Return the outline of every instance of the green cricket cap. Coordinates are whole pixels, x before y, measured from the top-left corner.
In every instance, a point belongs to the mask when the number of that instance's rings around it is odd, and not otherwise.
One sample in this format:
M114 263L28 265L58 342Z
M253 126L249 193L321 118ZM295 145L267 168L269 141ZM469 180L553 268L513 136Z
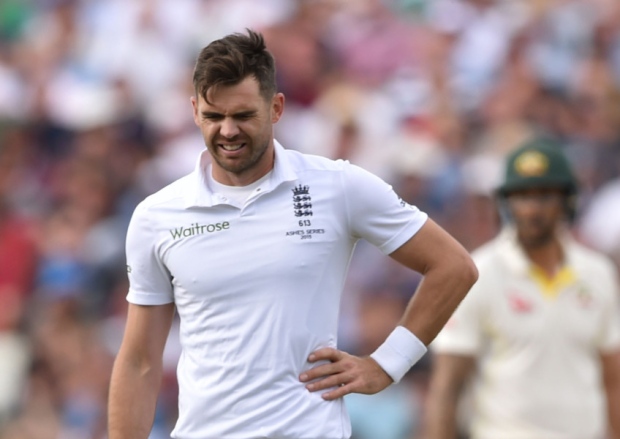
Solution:
M511 153L507 158L506 163L504 183L498 188L498 192L501 196L505 196L512 192L521 190L555 188L561 189L571 195L577 193L577 182L567 158L560 147L552 140L536 138L527 142Z

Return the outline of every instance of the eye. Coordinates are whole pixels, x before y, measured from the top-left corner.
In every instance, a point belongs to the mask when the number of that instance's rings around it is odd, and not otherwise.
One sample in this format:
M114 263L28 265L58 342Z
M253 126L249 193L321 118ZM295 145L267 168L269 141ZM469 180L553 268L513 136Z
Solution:
M211 113L203 113L202 116L203 119L211 121L215 121L223 119L223 115Z

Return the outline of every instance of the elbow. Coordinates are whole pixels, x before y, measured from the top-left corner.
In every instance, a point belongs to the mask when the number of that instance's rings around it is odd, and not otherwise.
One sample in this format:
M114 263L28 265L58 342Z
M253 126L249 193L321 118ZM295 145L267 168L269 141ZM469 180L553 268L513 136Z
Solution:
M128 372L133 376L142 379L153 378L157 380L163 374L163 360L140 349L129 349L122 346L114 362L114 367Z
M472 258L467 254L463 259L461 266L462 279L461 281L466 288L466 292L477 282L479 275L478 269Z
M437 273L438 278L450 279L450 282L453 287L462 292L463 297L477 281L479 276L479 272L475 263L469 254L464 250L457 252L438 262L436 266L423 272L424 276L426 276L433 272Z
M477 281L479 277L479 272L477 267L473 260L470 257L468 266L469 272L470 287L474 285Z

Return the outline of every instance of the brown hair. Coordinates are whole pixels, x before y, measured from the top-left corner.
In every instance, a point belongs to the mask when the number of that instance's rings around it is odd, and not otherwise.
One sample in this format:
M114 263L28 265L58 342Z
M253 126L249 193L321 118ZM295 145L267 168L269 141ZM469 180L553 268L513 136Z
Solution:
M206 95L209 89L220 86L232 86L238 84L251 75L258 81L260 91L265 99L270 99L276 93L275 64L273 56L267 49L262 35L246 28L248 35L236 33L214 41L200 51L195 67L193 77L194 88L197 96L201 96L208 102Z

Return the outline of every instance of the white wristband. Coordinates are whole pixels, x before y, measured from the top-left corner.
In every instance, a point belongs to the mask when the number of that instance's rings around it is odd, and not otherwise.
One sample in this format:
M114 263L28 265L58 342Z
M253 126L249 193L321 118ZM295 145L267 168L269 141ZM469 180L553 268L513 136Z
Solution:
M403 326L397 326L391 333L382 345L377 348L374 353L370 355L397 384L414 364L420 360L427 351L427 347L411 332Z

